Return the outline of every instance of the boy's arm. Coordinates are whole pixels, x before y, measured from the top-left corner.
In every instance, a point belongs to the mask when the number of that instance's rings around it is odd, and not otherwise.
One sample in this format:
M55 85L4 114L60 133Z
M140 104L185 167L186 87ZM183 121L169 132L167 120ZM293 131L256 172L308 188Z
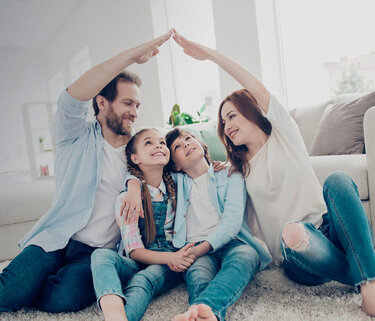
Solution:
M215 251L236 237L240 230L243 223L243 217L246 205L246 190L243 177L238 173L234 173L228 177L228 183L227 192L225 198L224 210L221 216L221 222L206 239L212 247L212 251Z

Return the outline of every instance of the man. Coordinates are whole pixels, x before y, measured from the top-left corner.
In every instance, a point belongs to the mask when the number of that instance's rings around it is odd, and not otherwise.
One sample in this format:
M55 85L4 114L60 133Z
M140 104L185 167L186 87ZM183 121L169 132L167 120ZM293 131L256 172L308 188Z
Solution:
M115 248L120 239L120 234L115 222L114 207L116 197L123 187L123 181L126 168L125 147L131 135L140 103L140 80L136 75L121 71L133 63L143 64L159 52L158 47L170 38L172 30L162 36L131 49L127 50L89 70L60 95L55 121L56 164L55 169L56 191L52 207L20 242L21 252L0 275L0 311L15 311L27 305L48 312L76 311L91 305L96 299L92 281L90 266L90 255L98 247ZM93 98L96 120L90 123L86 122L87 108L87 101Z

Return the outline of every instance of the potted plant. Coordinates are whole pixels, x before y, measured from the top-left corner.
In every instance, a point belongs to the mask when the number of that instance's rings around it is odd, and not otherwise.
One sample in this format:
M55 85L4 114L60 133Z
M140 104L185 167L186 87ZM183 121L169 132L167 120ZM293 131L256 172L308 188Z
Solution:
M39 142L39 148L41 153L43 153L45 150L44 146L44 142L45 138L41 136L38 138Z
M179 126L180 125L184 125L196 123L208 122L210 120L210 116L204 115L204 112L206 108L206 104L205 104L201 107L199 111L196 112L197 116L195 116L195 117L188 113L181 112L180 110L180 106L176 103L172 108L168 123L167 124L172 126L173 127Z

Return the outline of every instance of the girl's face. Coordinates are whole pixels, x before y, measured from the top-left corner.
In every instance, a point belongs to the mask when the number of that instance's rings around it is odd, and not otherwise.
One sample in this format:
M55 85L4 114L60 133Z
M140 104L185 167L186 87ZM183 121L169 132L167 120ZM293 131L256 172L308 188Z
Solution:
M257 125L252 122L246 118L242 115L231 101L227 101L223 106L221 112L221 117L223 121L224 131L225 135L232 141L235 146L246 145L251 142L251 138L253 137L256 130Z
M199 141L189 134L185 133L180 136L174 141L170 147L171 153L171 157L175 165L177 170L181 170L186 171L197 163L203 160L206 162L204 158L204 150L202 146Z
M170 152L166 145L165 139L159 131L155 130L150 130L143 132L138 138L135 147L136 153L132 154L131 157L132 161L139 166L153 166L158 165L165 166L169 162Z

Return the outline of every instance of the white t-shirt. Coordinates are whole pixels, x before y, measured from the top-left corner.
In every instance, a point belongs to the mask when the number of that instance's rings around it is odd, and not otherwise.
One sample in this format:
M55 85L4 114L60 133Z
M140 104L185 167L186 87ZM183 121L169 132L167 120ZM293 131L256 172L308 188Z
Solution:
M192 186L189 199L190 201L187 211L186 217L187 241L190 242L196 242L203 241L221 222L220 217L212 203L209 193L209 175L208 172L192 180Z
M279 238L282 229L286 223L294 221L312 222L318 228L322 222L322 215L327 211L323 197L322 188L317 179L309 159L308 153L300 133L298 126L281 104L271 95L268 113L265 117L272 123L272 132L265 144L250 161L250 174L245 180L248 193L252 202L254 211L250 212L248 216L250 228L255 235L266 243L275 264L279 265L282 261ZM253 224L256 218L260 231L255 230L257 224Z
M106 140L103 140L103 164L101 181L96 192L94 206L92 214L86 226L72 236L73 239L89 245L93 247L104 247L114 249L121 238L119 228L116 223L115 214L115 208L116 198L123 189L123 184L127 166L125 152L126 145L115 148L110 145Z

